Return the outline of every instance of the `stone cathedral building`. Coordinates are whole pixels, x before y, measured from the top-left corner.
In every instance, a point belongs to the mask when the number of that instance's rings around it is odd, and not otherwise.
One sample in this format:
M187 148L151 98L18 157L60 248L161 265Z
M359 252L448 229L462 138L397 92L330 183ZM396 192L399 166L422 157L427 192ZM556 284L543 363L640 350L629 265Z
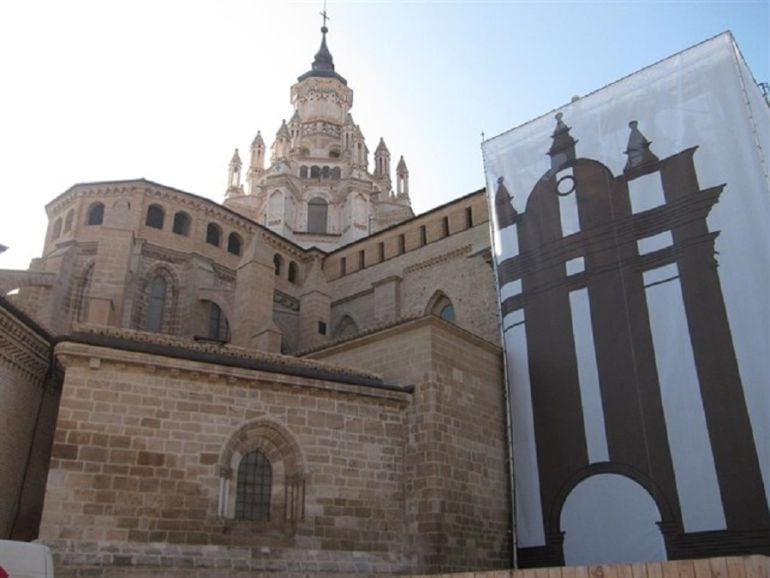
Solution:
M324 29L312 66L291 89L292 117L280 126L269 149L258 132L243 162L237 149L232 159L223 204L144 179L76 184L46 205L49 224L43 253L27 271L0 270L0 411L8 440L0 452L0 538L40 539L54 548L58 576L140 576L369 575L511 567L511 506L503 379L485 193L481 190L416 217L411 210L408 169L402 156L393 170L390 153L382 138L371 156L362 131L352 117L353 91L335 69Z

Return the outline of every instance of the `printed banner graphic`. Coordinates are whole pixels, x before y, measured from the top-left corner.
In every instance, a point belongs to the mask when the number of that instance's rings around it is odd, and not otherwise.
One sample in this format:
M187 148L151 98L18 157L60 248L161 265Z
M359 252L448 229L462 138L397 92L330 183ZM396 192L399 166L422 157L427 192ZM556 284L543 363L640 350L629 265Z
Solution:
M659 560L748 553L770 553L770 306L770 162L770 111L729 33L725 33L484 143L487 188L495 226L495 254L511 408L518 556L521 567Z

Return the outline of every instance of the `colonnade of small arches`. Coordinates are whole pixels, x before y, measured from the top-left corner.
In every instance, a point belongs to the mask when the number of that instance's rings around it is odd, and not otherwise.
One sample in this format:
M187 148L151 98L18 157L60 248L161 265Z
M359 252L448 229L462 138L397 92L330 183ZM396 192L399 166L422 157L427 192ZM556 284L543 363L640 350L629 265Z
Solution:
M162 230L164 228L165 214L165 210L160 204L152 204L148 206L145 219L146 226ZM177 211L174 215L172 227L172 233L188 237L192 220L188 213L181 211ZM207 244L220 247L223 237L222 227L216 223L210 221L207 225L205 240ZM243 243L241 236L232 231L227 237L226 250L233 255L241 255L242 251Z
M316 165L308 166L304 165L299 168L299 174L300 178L327 179L337 180L341 179L341 168L339 167L320 166Z
M162 205L156 204L149 205L145 214L144 225L148 227L163 230L166 223L166 210ZM182 236L189 236L192 223L192 219L189 214L183 211L177 211L173 216L171 229L172 233ZM104 224L105 206L100 202L95 202L89 206L86 216L86 226L98 226ZM207 244L217 247L221 246L224 239L223 227L214 222L209 222L207 226L205 240ZM243 239L237 232L230 232L227 236L225 248L232 255L241 256L243 249ZM52 241L58 239L62 233L62 218L58 217L54 222L51 237ZM72 228L74 216L74 209L70 209L64 218L64 233L69 232Z

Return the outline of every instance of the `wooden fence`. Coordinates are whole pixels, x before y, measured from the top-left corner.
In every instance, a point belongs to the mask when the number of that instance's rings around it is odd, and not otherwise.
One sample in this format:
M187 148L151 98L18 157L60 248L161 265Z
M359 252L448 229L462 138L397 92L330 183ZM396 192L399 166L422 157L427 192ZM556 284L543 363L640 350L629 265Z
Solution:
M559 567L523 570L502 570L482 572L473 572L437 575L414 575L410 578L770 578L770 557L757 555L742 557L720 557L716 558L648 563L586 566Z

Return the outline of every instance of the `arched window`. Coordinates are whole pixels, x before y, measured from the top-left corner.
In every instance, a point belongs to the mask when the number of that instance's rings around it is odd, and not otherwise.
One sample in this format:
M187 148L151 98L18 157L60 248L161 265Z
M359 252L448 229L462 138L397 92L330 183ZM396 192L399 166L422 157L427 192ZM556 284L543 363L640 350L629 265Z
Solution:
M321 174L321 170L319 166L312 166L310 170L310 177L313 178L320 178Z
M341 177L341 168L339 167L334 167L331 172L331 178L335 180L339 180Z
M306 166L301 166L300 169L300 178L307 178L308 176L308 167Z
M57 218L54 223L52 231L51 238L53 240L58 239L61 234L62 226L62 222L61 218Z
M64 233L70 232L72 228L74 216L74 210L70 209L67 213L65 218L64 225Z
M438 292L431 300L428 310L429 314L435 315L448 322L455 323L455 310L450 300L443 293Z
M100 225L103 223L104 211L104 205L101 203L95 203L89 207L87 217L87 225Z
M298 266L294 261L290 261L288 269L288 281L291 283L297 283L298 279Z
M232 254L237 255L241 254L242 243L241 239L239 235L235 233L231 233L228 237L227 251Z
M322 169L322 178L324 179L328 179L330 176L330 167L328 166L324 166Z
M219 247L220 243L221 235L221 228L214 223L209 223L207 227L206 238L206 243Z
M189 231L190 225L191 220L188 214L184 212L177 212L174 216L172 232L176 234L185 236L189 235Z
M308 224L307 231L310 233L327 233L327 225L328 207L327 203L323 198L315 197L308 202Z
M279 424L262 418L244 424L234 432L221 452L221 461L219 465L220 485L218 515L225 519L262 522L268 521L277 529L305 518L305 476L301 451L291 433Z
M164 220L165 212L161 205L153 204L148 207L146 217L145 224L146 226L158 229L162 229L164 224Z
M238 467L237 476L237 492L235 506L235 518L241 520L270 521L270 498L272 482L272 468L270 462L260 450L254 450L243 456Z
M279 276L281 274L283 263L283 259L280 255L276 254L275 254L273 259L274 267L274 271L275 275Z
M163 327L163 323L165 311L167 288L166 280L162 276L158 275L151 280L148 302L146 325L146 330L153 332L161 332Z
M208 302L208 323L207 338L220 341L227 341L229 337L229 325L226 317L219 306L213 302Z

